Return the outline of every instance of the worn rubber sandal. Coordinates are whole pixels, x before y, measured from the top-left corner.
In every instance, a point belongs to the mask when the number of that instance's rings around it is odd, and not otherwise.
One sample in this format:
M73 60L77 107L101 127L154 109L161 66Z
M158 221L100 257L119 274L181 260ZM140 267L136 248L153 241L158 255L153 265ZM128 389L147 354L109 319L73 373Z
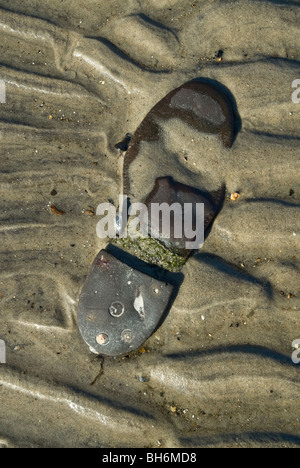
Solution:
M174 226L183 223L180 213L174 215L170 235L167 239L161 229L162 218L153 236L146 235L132 239L121 235L111 240L107 248L99 252L93 264L80 296L78 308L78 324L81 335L93 353L109 356L118 356L127 354L141 346L161 324L171 307L183 280L183 276L180 270L195 249L186 248L189 238L183 234L181 238L175 233ZM209 191L202 189L199 175L184 171L176 155L165 147L166 136L170 122L206 135L216 135L227 149L232 146L234 133L234 116L233 107L227 95L217 87L204 81L196 80L185 84L170 93L151 110L139 126L131 140L124 159L123 182L123 192L129 197L130 203L141 202L150 210L152 205L166 203L170 206L175 202L183 208L187 204L192 207L193 224L197 213L196 206L200 204L204 205L204 231L206 232L223 204L226 189L222 184L217 190ZM140 184L139 178L142 171L147 172L150 180Z

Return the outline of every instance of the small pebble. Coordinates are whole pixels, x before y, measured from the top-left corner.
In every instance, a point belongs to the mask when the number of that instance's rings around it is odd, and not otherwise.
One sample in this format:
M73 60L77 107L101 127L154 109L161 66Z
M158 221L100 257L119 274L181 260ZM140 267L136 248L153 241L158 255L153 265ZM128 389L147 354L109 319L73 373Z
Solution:
M90 207L87 208L82 210L82 213L87 215L88 216L95 216L95 212L94 208Z
M149 379L147 377L143 376L139 376L137 375L136 377L138 381L143 382L141 383L145 383L149 382Z
M237 192L235 192L231 194L230 198L232 201L236 201L240 196L241 195Z

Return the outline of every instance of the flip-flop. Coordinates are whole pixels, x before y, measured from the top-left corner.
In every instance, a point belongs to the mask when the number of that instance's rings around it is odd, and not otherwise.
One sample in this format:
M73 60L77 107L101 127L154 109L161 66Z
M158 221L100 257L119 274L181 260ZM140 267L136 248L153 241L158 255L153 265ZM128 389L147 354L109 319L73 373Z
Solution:
M186 248L189 237L184 233L180 238L174 231L175 224L183 225L182 214L173 215L170 236L165 237L161 229L162 218L151 232L152 236L134 238L122 237L112 239L106 249L100 251L93 264L80 296L78 308L78 324L81 335L93 353L111 356L125 355L142 346L160 325L169 311L184 277L179 271L197 246ZM168 130L170 123L182 132L193 130L205 136L216 135L224 147L230 148L233 142L234 126L234 115L232 103L225 93L216 86L201 80L196 80L185 84L170 93L151 110L139 126L132 138L124 158L123 185L124 194L129 197L130 203L141 202L150 210L153 205L165 203L169 206L176 203L184 209L187 203L192 209L193 227L195 223L196 205L204 204L204 231L206 232L220 209L224 200L225 188L222 184L217 190L209 191L203 190L201 176L190 171L185 171L177 155L168 148ZM152 226L150 217L148 223Z

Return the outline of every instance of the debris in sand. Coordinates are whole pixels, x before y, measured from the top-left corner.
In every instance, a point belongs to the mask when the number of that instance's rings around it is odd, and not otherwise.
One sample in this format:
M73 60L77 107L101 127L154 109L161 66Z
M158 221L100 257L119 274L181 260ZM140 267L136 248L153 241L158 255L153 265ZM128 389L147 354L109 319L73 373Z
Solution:
M240 196L241 195L237 192L235 192L230 195L230 199L233 201L236 201Z
M56 215L64 215L65 213L65 212L59 209L53 204L51 204L50 207L52 213Z
M88 216L95 216L96 213L94 208L89 206L86 208L82 209L82 213L87 215Z

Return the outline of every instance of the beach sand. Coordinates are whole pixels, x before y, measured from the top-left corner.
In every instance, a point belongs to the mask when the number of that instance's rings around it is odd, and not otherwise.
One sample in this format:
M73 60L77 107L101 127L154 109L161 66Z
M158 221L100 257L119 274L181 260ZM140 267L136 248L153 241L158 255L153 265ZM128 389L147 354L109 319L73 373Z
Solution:
M292 100L294 80L300 79L299 48L300 1L148 0L108 1L47 0L0 0L0 79L6 83L6 103L0 104L1 163L0 168L0 339L6 342L6 364L0 364L0 445L6 447L146 447L151 448L222 447L296 447L300 446L299 367L292 362L292 342L300 338L300 274L299 251L300 164L299 145L300 104ZM80 292L95 256L107 242L96 237L96 206L111 199L116 205L122 189L123 152L114 147L129 133L133 133L150 109L171 90L194 78L206 78L221 83L233 97L237 119L234 147L226 150L218 140L201 135L194 137L170 121L165 129L170 151L182 160L182 171L211 186L226 182L226 200L202 249L183 266L184 282L164 323L139 350L127 357L101 358L90 353L77 328L77 306ZM139 181L147 180L147 165ZM229 196L237 191L240 196L233 201Z

